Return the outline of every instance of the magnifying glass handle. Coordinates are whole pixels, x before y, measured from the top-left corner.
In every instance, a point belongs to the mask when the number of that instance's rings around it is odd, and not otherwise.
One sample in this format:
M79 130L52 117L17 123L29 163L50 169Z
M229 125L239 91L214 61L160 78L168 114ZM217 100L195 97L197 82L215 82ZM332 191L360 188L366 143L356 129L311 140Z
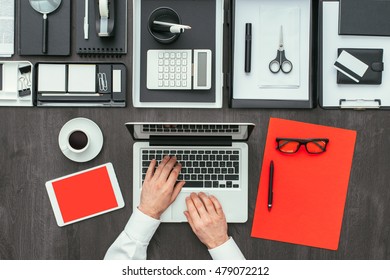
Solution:
M42 51L45 55L47 52L47 41L48 25L47 14L44 14L43 17L43 36L42 47Z

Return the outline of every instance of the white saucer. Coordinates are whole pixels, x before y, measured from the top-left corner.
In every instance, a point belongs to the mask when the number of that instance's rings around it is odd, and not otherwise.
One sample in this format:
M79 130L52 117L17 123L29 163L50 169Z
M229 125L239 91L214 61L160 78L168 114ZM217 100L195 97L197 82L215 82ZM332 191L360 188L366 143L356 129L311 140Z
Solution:
M98 125L94 122L86 118L74 118L66 123L62 128L59 134L58 140L60 149L66 145L67 139L67 135L72 131L78 129L85 131L89 136L90 143L88 147L84 152L80 153L75 153L67 149L63 151L61 150L64 155L69 159L76 162L86 162L91 160L95 158L100 152L102 148L103 144L103 135Z

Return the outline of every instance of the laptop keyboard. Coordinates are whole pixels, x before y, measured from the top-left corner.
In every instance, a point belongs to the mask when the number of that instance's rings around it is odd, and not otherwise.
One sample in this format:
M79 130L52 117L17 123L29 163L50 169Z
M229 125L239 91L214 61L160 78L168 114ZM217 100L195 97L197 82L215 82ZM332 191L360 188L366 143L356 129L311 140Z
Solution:
M240 133L239 125L198 125L194 124L180 125L162 125L158 124L154 125L153 124L149 125L142 125L142 132L171 132L184 133L182 132L189 133Z
M240 149L226 149L222 150L214 149L206 149L202 150L198 149L182 149L168 150L144 149L141 150L142 160L142 183L143 183L149 164L152 159L156 159L159 164L165 155L176 156L178 162L182 164L182 168L178 180L182 180L187 181L183 188L227 188L236 189L240 187L239 185L240 155Z

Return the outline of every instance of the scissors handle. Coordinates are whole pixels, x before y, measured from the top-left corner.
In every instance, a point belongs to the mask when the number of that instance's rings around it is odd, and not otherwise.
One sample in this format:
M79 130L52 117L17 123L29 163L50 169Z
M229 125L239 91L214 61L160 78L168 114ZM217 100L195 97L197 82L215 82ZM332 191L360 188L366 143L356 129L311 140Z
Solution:
M273 73L275 74L279 72L281 68L281 59L282 59L281 55L281 51L279 49L275 58L275 59L272 60L269 65L269 70Z
M275 74L279 72L280 70L281 69L279 60L277 58L273 60L269 63L269 70L273 73Z
M285 56L285 51L283 50L278 50L276 58L270 62L269 67L270 71L275 74L282 70L282 72L286 74L291 72L293 68L293 66L291 62Z
M291 72L293 68L292 62L288 60L285 56L285 52L286 51L282 50L280 52L280 67L282 71L282 72L286 74Z

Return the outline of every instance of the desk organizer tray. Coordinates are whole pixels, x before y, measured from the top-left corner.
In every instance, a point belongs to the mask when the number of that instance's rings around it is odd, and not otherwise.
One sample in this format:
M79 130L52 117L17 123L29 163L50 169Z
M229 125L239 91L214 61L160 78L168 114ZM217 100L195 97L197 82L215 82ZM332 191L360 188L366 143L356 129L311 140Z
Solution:
M0 61L0 106L16 106L29 107L33 106L33 72L34 70L32 64L28 61Z
M133 0L133 83L132 98L134 107L173 108L222 108L223 84L223 27L224 17L223 0L199 0L195 1L189 0ZM176 51L183 50L194 52L194 62L197 56L195 50L204 50L204 53L211 57L211 69L207 70L209 74L210 87L200 89L151 89L148 85L147 75L148 69L148 50ZM191 30L187 30L179 36L177 40L168 44L161 43L154 39L148 30L149 20L150 17L156 9L166 7L172 9L178 14L182 24L192 26ZM195 88L195 79L189 74L189 78L186 82L187 85L193 82L192 88ZM194 67L194 73L200 72ZM157 63L155 68L159 68Z
M315 69L314 65L316 52L312 50L316 45L315 37L317 12L318 5L316 1L310 0L230 0L227 15L227 21L229 36L229 67L225 77L229 95L229 106L233 108L312 108L316 106L316 101L314 89L315 79ZM287 73L282 72L272 73L269 68L270 63L277 55L281 33L283 36L285 56L292 64L291 72ZM251 41L251 55L246 54L246 42L249 37ZM246 29L246 23L251 23L252 28L251 37L247 36ZM245 68L245 60L250 58L251 66L250 73Z
M386 65L390 65L390 38L387 36L363 36L339 35L339 27L340 19L343 15L340 11L340 1L321 1L319 8L319 37L318 62L318 87L319 105L325 109L390 109L390 71L388 71ZM345 84L337 83L338 70L334 66L340 50L345 50L356 56L354 52L355 49L368 52L377 51L383 52L383 70L381 80L378 84L351 83ZM368 15L367 12L366 17L372 16L377 17L382 16L377 14ZM358 57L363 61L364 57ZM343 79L348 79L345 75ZM364 80L364 76L362 76L362 81ZM387 13L385 19L387 21Z
M108 63L60 63L43 62L35 64L36 72L35 79L36 105L39 107L126 107L126 65L119 63L110 64Z

